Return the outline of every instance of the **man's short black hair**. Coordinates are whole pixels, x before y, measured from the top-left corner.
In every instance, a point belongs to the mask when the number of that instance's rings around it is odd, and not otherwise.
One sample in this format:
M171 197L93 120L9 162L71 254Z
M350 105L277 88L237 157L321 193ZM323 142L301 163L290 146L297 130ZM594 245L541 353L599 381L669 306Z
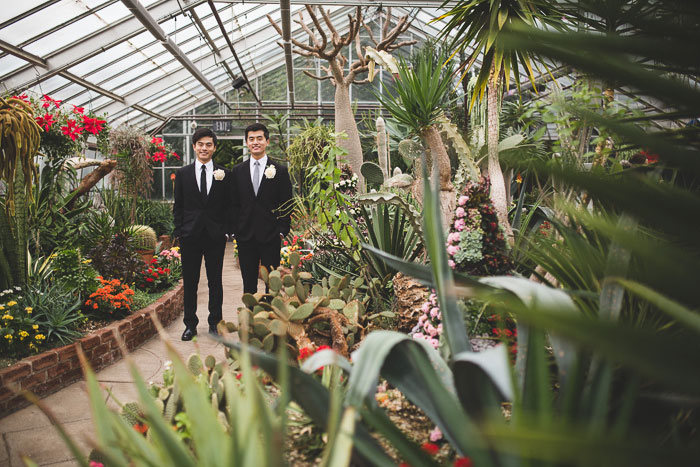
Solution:
M215 133L211 129L207 128L201 128L196 130L192 137L192 144L195 145L200 138L207 137L211 137L215 147L217 144L217 137Z
M259 131L263 131L266 140L269 140L269 131L265 125L261 123L254 123L246 127L245 132L245 139L247 142L248 133L252 131L252 132Z

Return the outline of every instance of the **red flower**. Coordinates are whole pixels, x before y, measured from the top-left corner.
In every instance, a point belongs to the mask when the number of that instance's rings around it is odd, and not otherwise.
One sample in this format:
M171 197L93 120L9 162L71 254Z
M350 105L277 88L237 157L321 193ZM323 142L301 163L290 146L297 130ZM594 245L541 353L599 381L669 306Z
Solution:
M439 450L439 446L433 443L426 442L421 445L421 449L431 455L435 455L437 454Z
M175 173L171 173L170 178L173 182L175 180L176 176L176 174Z
M148 430L148 426L145 424L144 424L137 423L133 425L133 428L137 431L142 434L145 434Z
M12 96L12 98L24 101L25 102L29 102L29 99L26 93L18 96L16 95Z
M317 352L328 349L331 350L331 347L326 345L321 345L323 346L318 347L316 351Z
M84 107L79 107L72 104L73 106L73 113L78 114L84 114Z
M61 100L56 100L52 98L47 95L45 95L41 98L44 102L42 105L43 108L49 108L51 104L51 103L55 104L56 108L60 107Z
M153 278L149 277L147 277L146 280L148 282L153 282L154 280Z
M151 261L151 264L156 264L157 262L157 258L153 258Z
M77 126L77 122L75 120L69 119L66 126L61 127L62 133L65 135L70 137L73 142L83 133L84 128Z
M94 135L96 135L103 129L102 125L107 122L105 120L101 120L97 118L90 118L86 116L82 116L83 122L85 130Z
M471 459L468 457L459 457L454 460L453 467L473 467L473 463Z
M52 114L47 113L42 117L36 117L35 120L39 126L43 127L46 131L48 131L56 121L54 119L54 115Z
M151 141L152 144L154 144L158 145L164 142L162 138L154 137L153 138Z
M298 357L297 357L299 361L304 360L310 356L311 356L313 352L312 351L310 347L304 347L300 349L299 348L299 353Z
M181 159L180 155L178 155L174 150L171 155L171 156L177 158L175 159L179 160Z

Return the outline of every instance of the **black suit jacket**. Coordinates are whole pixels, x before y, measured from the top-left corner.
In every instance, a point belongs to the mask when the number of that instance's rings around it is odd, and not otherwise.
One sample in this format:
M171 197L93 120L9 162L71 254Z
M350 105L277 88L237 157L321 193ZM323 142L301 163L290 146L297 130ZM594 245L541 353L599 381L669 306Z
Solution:
M234 231L237 241L246 241L255 240L264 243L270 242L282 235L286 236L289 232L291 223L290 216L291 211L292 187L288 171L286 167L271 160L268 155L267 167L275 166L276 173L273 179L263 177L256 197L253 187L250 168L251 159L238 164L233 169Z
M195 173L195 163L179 168L176 173L173 210L174 220L174 236L182 238L196 238L200 236L205 228L212 238L223 237L227 234L233 232L233 214L232 191L233 179L231 171L214 163L214 171L221 169L224 173L224 178L218 181L212 176L212 185L206 200L201 196Z

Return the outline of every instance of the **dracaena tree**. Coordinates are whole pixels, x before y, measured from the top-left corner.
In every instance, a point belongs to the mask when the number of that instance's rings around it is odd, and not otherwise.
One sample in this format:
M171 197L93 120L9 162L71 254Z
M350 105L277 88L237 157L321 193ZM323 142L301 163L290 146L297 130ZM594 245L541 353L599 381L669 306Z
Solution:
M512 244L513 234L508 218L507 194L503 172L499 163L498 146L499 122L499 105L498 92L502 83L507 87L512 76L519 87L522 71L534 83L534 55L524 50L512 50L506 53L499 44L499 34L508 26L518 23L561 28L561 14L553 1L549 0L459 0L453 8L438 19L447 19L447 25L442 31L440 38L455 37L452 46L456 53L467 51L467 69L481 57L481 68L478 74L472 102L487 95L488 129L488 173L491 182L490 195L498 215L499 220Z

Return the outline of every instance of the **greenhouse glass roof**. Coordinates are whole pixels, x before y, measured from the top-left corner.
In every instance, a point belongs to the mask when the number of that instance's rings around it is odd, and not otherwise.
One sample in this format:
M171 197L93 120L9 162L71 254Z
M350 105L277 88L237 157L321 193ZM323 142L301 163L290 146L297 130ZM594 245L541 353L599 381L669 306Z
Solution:
M283 50L277 43L282 39L267 19L268 15L279 24L282 15L279 1L139 0L20 0L4 2L0 22L0 92L13 94L24 92L50 96L88 109L99 114L107 114L112 125L126 122L149 129L155 128L172 116L185 113L214 98L233 111L238 104L226 99L235 83L252 83L267 72L285 64ZM401 2L397 1L292 1L290 7L292 20L297 19L305 4L324 6L341 34L348 24L348 16L359 4L367 21L386 16L387 7L393 6L393 18L407 14L413 19L410 34L424 39L438 34L443 26L441 22L430 22L450 7L440 8L442 1ZM303 41L309 40L299 25L292 21L292 36ZM263 105L254 86L249 85L250 105Z

